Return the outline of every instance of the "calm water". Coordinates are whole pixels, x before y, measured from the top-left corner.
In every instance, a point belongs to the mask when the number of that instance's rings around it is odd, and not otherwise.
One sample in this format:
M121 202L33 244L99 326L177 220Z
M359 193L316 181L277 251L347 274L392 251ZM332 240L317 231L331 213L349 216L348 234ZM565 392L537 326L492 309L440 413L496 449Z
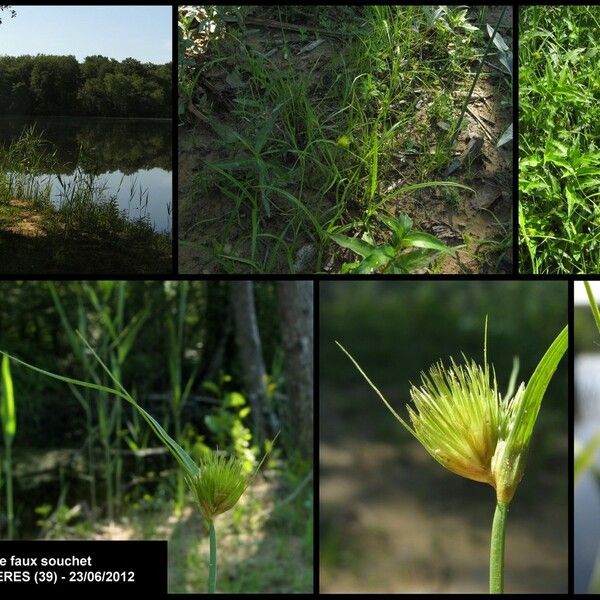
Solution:
M67 184L72 180L75 169L98 176L108 195L116 194L120 208L133 218L147 215L156 230L171 231L172 185L172 128L170 120L81 118L77 117L0 117L0 146L19 136L23 129L34 124L45 139L52 143L55 149L59 167L51 169L49 164L45 176L60 175L63 183ZM54 176L52 198L55 203L60 203L60 185ZM80 158L80 148L84 149Z
M600 568L600 563L596 566L600 549L600 478L589 470L579 478L575 485L574 510L574 525L575 593L584 593L588 590L592 573ZM578 412L574 432L576 446L584 443L600 430L600 354L581 354L576 357L574 366L576 399ZM600 459L595 464L600 467Z

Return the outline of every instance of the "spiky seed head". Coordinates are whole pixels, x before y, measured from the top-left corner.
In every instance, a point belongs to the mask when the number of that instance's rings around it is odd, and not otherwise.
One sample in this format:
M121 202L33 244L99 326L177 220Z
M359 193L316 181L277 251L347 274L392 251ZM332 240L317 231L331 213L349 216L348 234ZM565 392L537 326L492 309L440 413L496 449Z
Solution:
M481 482L492 483L490 464L497 444L500 415L500 398L495 380L491 383L488 368L483 369L472 361L460 366L453 359L450 367L445 367L441 362L431 367L428 374L421 373L421 386L412 386L410 392L414 407L407 407L415 435L429 453L441 464L456 474Z
M394 416L412 435L418 439L435 460L453 472L473 480L489 483L495 488L498 502L506 505L510 502L523 475L531 437L546 389L568 347L568 326L564 327L552 343L538 364L526 387L523 382L513 394L518 368L518 360L515 360L507 394L503 397L499 394L495 376L487 361L487 322L486 318L483 368L465 358L465 365L457 365L454 359L447 368L441 362L431 368L428 375L422 374L421 386L412 386L410 394L415 407L408 407L410 424L394 409L352 356L341 344L337 343Z
M496 489L498 500L506 505L510 502L523 474L529 442L529 438L516 439L509 433L516 430L520 404L523 400L525 388L523 383L512 397L503 398L498 391L495 375L486 363L483 367L465 359L463 366L452 360L450 366L444 366L441 362L431 367L428 374L422 374L421 386L412 386L410 393L414 406L408 408L413 433L435 460L454 473L473 480L490 484Z
M192 477L187 477L186 481L192 492L202 514L207 522L211 522L216 516L233 508L247 487L250 479L243 473L243 463L234 457L226 457L212 451L200 464L197 473Z

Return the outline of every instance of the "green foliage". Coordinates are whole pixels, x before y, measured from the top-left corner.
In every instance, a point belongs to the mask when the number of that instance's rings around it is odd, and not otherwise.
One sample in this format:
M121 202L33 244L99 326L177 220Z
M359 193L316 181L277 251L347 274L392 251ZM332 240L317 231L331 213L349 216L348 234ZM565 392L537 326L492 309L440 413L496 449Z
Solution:
M140 62L132 58L119 61L100 56L89 56L81 64L72 56L36 55L38 56L0 57L0 98L4 106L4 113L10 115L71 115L127 117L171 117L171 64L157 65Z
M207 381L203 382L203 387L208 391L214 394L220 401L217 407L209 414L204 419L207 426L215 437L218 447L228 450L235 456L242 461L244 471L247 473L252 471L256 463L256 450L252 445L252 434L249 428L245 425L244 421L249 415L251 410L247 403L246 399L241 393L234 391L227 391L227 384L231 381L231 377L227 375L221 375L218 383Z
M556 6L545 8L530 6L520 10L521 25L519 86L520 122L519 226L520 230L520 268L522 272L539 273L595 273L598 269L599 240L596 227L600 214L597 190L600 179L600 149L598 145L600 93L597 62L599 49L597 33L600 22L600 9L596 6Z
M7 539L13 539L15 529L13 482L12 445L16 432L17 424L14 394L14 388L9 359L6 355L3 355L1 365L0 400L0 418L2 429L4 444L4 455L3 459L0 463L0 483L3 468L5 473L5 480L7 511Z
M195 218L194 202L209 207L217 197L229 209L205 215L211 233L182 240L183 245L199 244L213 269L229 272L320 271L341 254L332 235L341 235L358 222L369 230L369 221L380 209L391 210L395 200L384 192L400 172L411 181L437 181L440 167L449 162L449 146L435 133L440 114L450 121L458 115L457 95L464 99L464 85L474 59L481 59L479 44L487 39L464 8L444 7L435 15L418 6L348 7L179 7L180 54L179 87L181 121L200 119L208 132L210 152L201 150L201 165L188 199L191 219ZM282 39L280 44L264 43L268 36L256 35L256 43L248 44L246 38L253 29L249 18L257 14L269 22L282 22ZM398 150L412 143L409 164L398 168ZM317 50L302 52L303 44L322 41ZM314 259L303 260L307 248L313 251ZM410 264L411 272L420 267Z
M447 246L432 235L414 230L412 226L412 221L407 215L401 214L395 218L381 214L377 217L391 232L391 243L377 245L371 242L334 233L329 234L332 240L340 246L351 250L362 257L363 261L344 264L340 273L347 273L368 274L377 272L399 274L407 274L430 265L440 254L454 254L455 250ZM407 248L419 248L408 252Z
M10 367L10 363L8 357L4 355L2 359L1 370L2 386L0 390L0 420L2 423L3 436L6 444L11 443L16 433L17 424L14 395L14 387Z

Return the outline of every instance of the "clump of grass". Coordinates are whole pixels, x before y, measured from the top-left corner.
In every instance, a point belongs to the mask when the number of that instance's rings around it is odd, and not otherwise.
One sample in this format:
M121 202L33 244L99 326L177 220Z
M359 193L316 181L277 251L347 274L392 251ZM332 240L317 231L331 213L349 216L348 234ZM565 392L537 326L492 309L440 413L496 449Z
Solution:
M519 86L520 125L519 130L520 167L519 182L519 251L521 272L540 274L553 273L596 273L600 267L599 259L600 239L597 226L600 213L597 190L600 179L600 148L598 144L600 111L600 91L598 61L600 49L597 33L600 26L600 6L527 6L520 9Z
M214 256L213 263L256 272L294 271L295 259L308 244L314 249L315 269L321 272L328 253L336 254L332 236L346 234L349 228L378 245L386 242L387 232L378 225L380 211L402 203L401 194L413 191L412 183L425 187L440 185L439 169L448 164L451 150L447 134L437 135L436 121L442 118L458 124L459 106L452 93L463 89L471 62L477 57L481 31L469 23L464 9L446 7L434 14L419 6L370 6L341 8L333 18L325 18L326 10L306 10L302 7L275 7L270 15L280 20L283 46L270 53L245 44L236 27L229 24L234 18L243 23L239 7L225 7L209 16L220 34L204 39L205 52L195 69L190 51L180 63L180 93L184 107L198 105L203 116L201 120L214 140L212 156L201 167L188 205L197 199L202 203L221 201L232 207L219 219L218 237L200 242ZM419 148L409 173L402 173L409 185L397 186L392 194L385 191L390 179L397 178L395 153L408 141ZM211 96L209 76L214 66L227 70L234 95L225 106ZM336 48L320 57L298 54L295 20L304 24L299 28L303 43L325 41L319 48ZM184 7L180 11L180 29L191 37L190 18L203 26L207 20ZM218 106L227 110L227 122L213 109ZM422 109L434 98L432 111Z
M371 381L348 351L338 344L402 426L418 440L433 459L455 474L491 485L496 491L496 507L492 525L490 555L490 593L502 593L504 589L504 555L506 520L509 506L523 475L532 434L546 389L567 347L568 326L560 332L540 361L527 385L523 383L515 390L519 362L514 365L507 391L503 397L499 392L494 370L487 362L487 324L486 320L483 367L464 358L464 365L452 360L450 365L436 364L422 378L420 386L411 386L410 394L414 405L408 407L409 420L405 419L395 410Z
M47 172L48 165L56 164L56 151L42 137L34 125L24 129L19 137L0 152L0 200L5 202L13 198L26 199L32 201L35 206L42 208L50 206L50 197L52 189L52 176L40 176Z

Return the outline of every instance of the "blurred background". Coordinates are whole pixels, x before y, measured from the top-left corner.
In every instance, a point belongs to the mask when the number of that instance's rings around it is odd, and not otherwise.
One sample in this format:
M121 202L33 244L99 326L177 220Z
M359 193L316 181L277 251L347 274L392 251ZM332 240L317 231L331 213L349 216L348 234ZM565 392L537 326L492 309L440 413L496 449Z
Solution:
M98 282L0 282L0 349L44 369L88 381L110 381L92 361L73 331L79 330L142 406L197 460L212 449L238 456L248 473L254 471L277 431L282 431L266 465L234 509L218 517L216 525L219 541L218 592L311 592L313 587L313 480L312 476L313 422L313 282ZM16 432L13 436L4 410L0 443L0 539L169 539L169 586L171 592L205 591L208 568L208 533L173 458L131 405L96 391L68 385L11 362L16 412Z
M495 367L500 390L505 392L515 354L521 359L519 381L528 380L538 362L567 321L567 282L491 281L450 282L446 281L364 281L320 283L320 587L322 592L487 592L489 543L496 494L491 487L456 476L436 463L393 417L333 341L339 340L351 353L396 409L404 413L411 381L418 384L420 372L438 360L464 353L482 363L485 315L489 315L488 358ZM507 527L505 589L509 592L567 593L568 589L568 462L567 360L563 359L548 389L535 430L524 477L511 504Z
M596 327L583 282L574 281L574 343L575 415L574 435L576 454L590 443L592 458L584 471L576 471L574 502L574 527L575 593L600 592L600 463L597 450L592 449L597 445L600 428L600 406L598 402L600 395L600 336ZM596 301L600 300L600 282L589 282Z

